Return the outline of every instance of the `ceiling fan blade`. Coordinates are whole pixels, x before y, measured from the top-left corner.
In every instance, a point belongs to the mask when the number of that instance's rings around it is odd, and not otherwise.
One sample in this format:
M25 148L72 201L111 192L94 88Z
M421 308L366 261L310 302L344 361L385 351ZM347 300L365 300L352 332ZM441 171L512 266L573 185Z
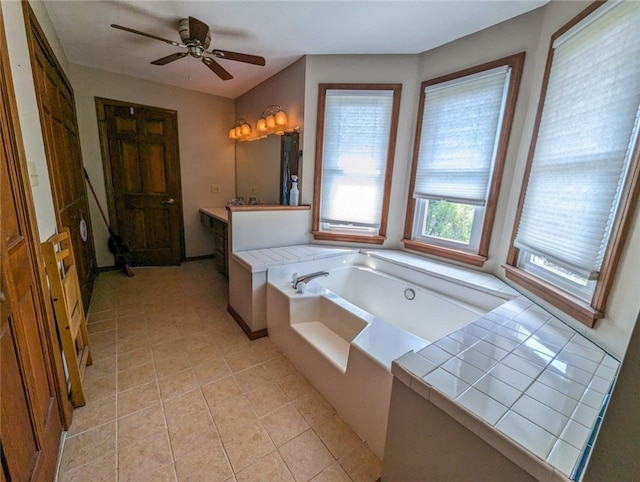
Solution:
M209 29L208 25L197 19L193 17L189 17L189 32L191 40L198 40L205 49L208 45L205 46L209 33Z
M132 33L161 41L177 47L187 47L179 42L169 40L150 34L133 29L115 24L111 24L111 27Z
M227 71L218 63L214 59L207 57L201 57L204 64L223 80L229 80L234 77Z
M210 53L218 58L242 62L256 65L261 66L265 66L265 61L264 57L253 55L229 51L216 49L209 52Z
M158 65L165 65L176 60L178 60L188 55L188 53L186 52L178 52L151 62L151 64Z

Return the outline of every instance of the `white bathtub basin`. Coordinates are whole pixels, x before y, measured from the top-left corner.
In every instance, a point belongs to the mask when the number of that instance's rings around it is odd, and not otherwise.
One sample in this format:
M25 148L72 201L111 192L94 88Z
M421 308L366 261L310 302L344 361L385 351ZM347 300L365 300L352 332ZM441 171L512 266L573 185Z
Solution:
M465 294L460 286L452 288L448 282L441 280L437 289L423 287L389 275L377 270L362 266L354 265L331 270L328 277L317 279L313 281L360 308L399 328L430 342L435 341L458 329L500 305L505 300L482 292L474 291L472 297L462 298Z
M373 260L364 254L351 255L269 268L267 291L267 321L270 338L336 409L339 413L379 456L383 456L392 381L391 362L410 351L417 351L462 327L505 302L505 298L468 285L378 259ZM302 295L292 287L291 281L293 273L311 273L322 270L331 273L325 278L317 278L308 283Z

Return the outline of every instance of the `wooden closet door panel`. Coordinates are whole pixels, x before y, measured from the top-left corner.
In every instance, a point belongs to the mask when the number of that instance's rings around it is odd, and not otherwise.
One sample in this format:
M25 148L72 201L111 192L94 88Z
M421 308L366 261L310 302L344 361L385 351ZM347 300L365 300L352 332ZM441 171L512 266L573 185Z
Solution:
M62 408L68 406L57 396L66 397L66 388L58 382L63 378L62 365L52 320L47 309L50 300L45 288L33 205L17 116L10 69L8 63L2 9L0 3L0 444L3 481L48 481L54 479L62 429Z
M57 228L69 227L76 258L84 308L88 308L97 270L88 203L87 190L85 183L74 97L72 88L47 41L27 1L23 5L28 24L27 32L39 110L41 127L45 141L45 148L55 207ZM88 237L85 241L81 236L81 223L83 219L86 224Z
M37 261L35 257L37 252L29 233L23 191L13 155L12 143L3 110L2 121L0 180L0 209L2 221L0 228L0 253L2 277L2 341L2 364L0 369L2 425L0 436L8 470L13 480L49 480L54 476L62 425L48 346L49 342L45 335L45 315L41 308L41 294L36 283ZM3 87L0 92L4 95Z
M17 344L11 328L12 319L8 310L3 302L0 324L0 375L2 394L2 400L0 412L0 435L8 466L6 470L17 480L29 480L30 476L34 469L37 460L38 450L37 440L33 421L29 410L28 397L23 380L23 376L16 355Z

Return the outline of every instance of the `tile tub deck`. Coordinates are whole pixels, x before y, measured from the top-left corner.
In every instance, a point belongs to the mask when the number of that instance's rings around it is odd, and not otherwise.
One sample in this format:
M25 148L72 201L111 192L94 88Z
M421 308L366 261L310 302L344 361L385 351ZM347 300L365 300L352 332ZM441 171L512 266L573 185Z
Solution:
M364 254L484 291L513 298L470 324L430 344L417 352L411 351L393 362L392 374L417 393L436 404L451 416L532 474L541 474L557 480L579 480L589 456L620 365L619 361L575 330L508 286L492 275L415 256L404 252L383 250L363 251ZM254 272L265 270L272 266L353 253L357 250L305 245L233 253ZM502 444L505 435L509 444Z

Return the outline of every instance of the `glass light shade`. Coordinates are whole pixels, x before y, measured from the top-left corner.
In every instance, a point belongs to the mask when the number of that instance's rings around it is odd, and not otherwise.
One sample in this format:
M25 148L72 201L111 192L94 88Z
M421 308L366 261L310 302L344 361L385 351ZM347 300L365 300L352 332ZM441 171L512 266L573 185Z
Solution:
M266 125L266 121L264 118L260 118L257 122L256 126L256 130L259 132L265 132L268 130Z
M242 134L242 128L241 126L237 126L236 128L235 126L235 134L236 138L239 138Z
M279 110L275 115L275 122L277 126L286 126L288 121L286 114L283 110Z
M235 128L231 128L229 132L228 137L230 139L236 139Z
M273 115L269 115L266 119L266 125L268 129L273 129L276 125L276 120L274 116Z
M251 130L251 128L249 124L245 123L241 125L241 133L243 136L247 136L250 134Z

